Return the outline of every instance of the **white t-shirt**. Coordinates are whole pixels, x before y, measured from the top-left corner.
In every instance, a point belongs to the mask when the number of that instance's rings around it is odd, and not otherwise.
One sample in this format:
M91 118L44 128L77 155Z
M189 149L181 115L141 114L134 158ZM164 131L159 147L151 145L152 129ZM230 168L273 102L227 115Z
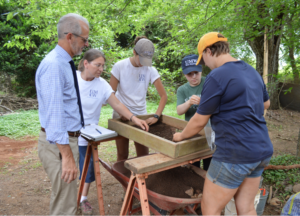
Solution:
M93 79L92 81L85 81L85 80L81 78L81 72L77 70L77 76L79 88L82 107L84 119L84 121L86 125L94 123L94 124L98 125L99 120L101 111L102 105L106 103L106 102L113 92L114 92L109 84L102 78L101 77ZM88 142L83 138L80 136L78 140L78 145L83 146L87 146Z
M153 84L160 76L155 68L146 66L140 67L134 67L131 62L129 58L117 62L112 69L112 74L119 82L117 89L116 96L133 114L138 115L147 114L146 107L146 96L149 83Z

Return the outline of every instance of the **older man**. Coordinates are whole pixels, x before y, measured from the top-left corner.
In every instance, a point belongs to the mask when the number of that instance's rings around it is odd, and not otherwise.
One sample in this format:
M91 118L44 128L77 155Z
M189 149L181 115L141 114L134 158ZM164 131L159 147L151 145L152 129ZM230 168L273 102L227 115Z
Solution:
M37 96L39 104L39 115L41 126L41 130L38 143L38 151L39 157L48 176L51 182L52 187L52 191L50 203L50 214L55 215L71 215L76 213L76 205L77 185L75 180L77 176L77 167L79 155L77 142L78 142L79 131L84 124L76 74L75 66L72 58L76 55L80 55L84 47L88 46L89 24L87 20L79 15L71 13L61 17L57 26L58 36L58 45L43 59L38 68L36 74L36 82Z

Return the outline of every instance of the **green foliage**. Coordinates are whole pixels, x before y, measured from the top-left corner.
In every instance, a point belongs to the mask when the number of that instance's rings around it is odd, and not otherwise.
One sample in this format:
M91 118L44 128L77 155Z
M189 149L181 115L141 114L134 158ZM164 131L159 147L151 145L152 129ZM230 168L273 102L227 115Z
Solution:
M16 8L13 4L5 1L3 5L0 6L0 37L0 69L14 78L15 82L12 83L15 91L21 96L35 96L35 87L34 82L35 72L40 62L53 46L46 41L42 41L39 37L33 36L30 40L27 34L33 30L33 26L28 24L24 15L17 13L12 16L13 13L9 13L6 19L5 13Z
M297 183L300 183L300 174L299 169L292 169L288 170L265 170L263 174L264 180L264 181L270 185L272 185L276 188L280 190L282 194L285 193L281 190L285 189L283 188L289 184L295 185L293 184ZM300 159L295 156L288 154L284 154L286 155L280 155L276 157L272 157L271 161L270 162L271 165L281 165L285 166L297 164L300 164Z
M154 85L150 85L148 88L147 95L147 100L158 104L160 100L160 97ZM166 91L168 97L167 101L167 105L168 104L175 102L176 102L177 98L176 94L176 90L174 86L166 85L164 87Z
M5 51L10 55L5 58L13 61L4 61L9 72L17 74L16 83L20 89L28 95L32 94L31 90L34 90L32 66L37 67L36 62L40 61L38 55L43 54L39 51L41 44L46 44L50 51L50 47L56 40L56 25L60 17L68 13L77 13L87 18L90 24L90 47L103 50L107 57L107 70L103 77L109 80L112 65L121 59L131 56L135 35L145 35L155 43L156 53L154 60L154 65L161 75L165 85L172 85L176 88L184 82L180 68L181 59L188 54L197 54L197 43L202 35L211 31L218 31L224 34L230 41L232 56L244 60L254 66L256 62L253 56L253 52L249 45L250 41L263 35L265 26L269 27L269 37L283 35L283 44L281 48L287 62L292 62L286 57L289 50L293 50L296 57L299 53L299 32L300 25L297 19L300 11L299 3L295 0L273 1L269 0L263 1L253 0L250 5L248 0L239 0L235 1L229 0L195 1L189 0L159 0L155 1L145 0L126 0L102 1L80 0L75 1L67 0L61 1L35 0L31 1L23 0L17 0L13 1L3 0L0 6L8 8L0 14L7 14L2 17L1 29L7 32L0 35L4 38L0 45L5 44ZM27 73L25 69L29 61L33 61ZM75 60L76 64L82 56L77 56ZM23 72L17 73L14 71L22 68ZM25 55L17 56L24 51ZM26 84L29 88L21 88ZM287 19L278 19L283 16ZM13 27L13 23L19 24ZM25 62L19 61L23 58ZM207 75L208 71L203 75Z

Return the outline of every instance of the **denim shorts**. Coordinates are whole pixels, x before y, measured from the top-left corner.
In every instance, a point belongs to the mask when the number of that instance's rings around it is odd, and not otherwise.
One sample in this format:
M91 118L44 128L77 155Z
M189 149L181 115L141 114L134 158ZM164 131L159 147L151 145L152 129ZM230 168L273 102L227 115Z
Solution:
M235 189L239 187L241 185L245 178L254 178L259 177L261 176L263 172L265 167L269 164L271 157L270 157L256 163L244 164L234 164L230 163L220 162L214 159L212 159L208 170L206 175L209 180L218 185L225 188L231 189Z
M81 177L83 169L85 159L87 148L87 146L78 146L79 148L79 162L80 174L79 179L81 179ZM88 170L86 178L85 183L90 183L94 181L95 181L94 167L93 158L92 156L91 156Z

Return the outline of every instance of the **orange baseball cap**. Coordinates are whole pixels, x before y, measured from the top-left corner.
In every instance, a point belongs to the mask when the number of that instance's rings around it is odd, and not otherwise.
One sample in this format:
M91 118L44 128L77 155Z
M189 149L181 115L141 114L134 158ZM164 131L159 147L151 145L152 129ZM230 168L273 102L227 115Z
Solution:
M203 35L199 41L197 49L198 49L199 57L196 64L197 65L199 64L204 65L204 62L202 56L204 50L209 46L210 46L215 43L221 41L227 41L227 38L221 37L219 37L219 35L221 33L216 32L211 32L204 35Z

